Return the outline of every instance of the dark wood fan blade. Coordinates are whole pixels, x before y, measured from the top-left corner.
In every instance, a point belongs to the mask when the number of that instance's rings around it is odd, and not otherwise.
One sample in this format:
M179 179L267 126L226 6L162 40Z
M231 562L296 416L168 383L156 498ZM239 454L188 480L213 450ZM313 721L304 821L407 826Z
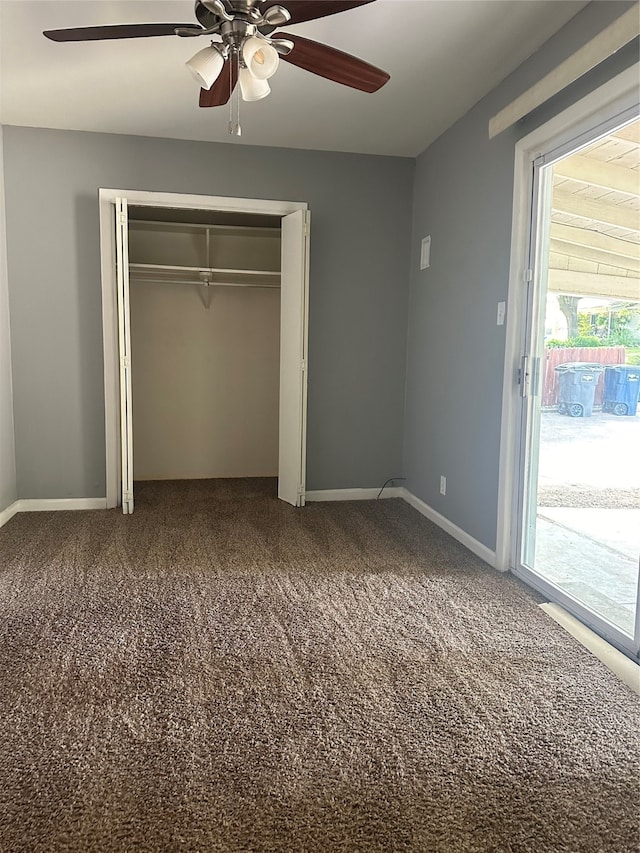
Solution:
M213 107L223 105L227 103L237 83L237 64L227 59L219 76L212 86L209 90L201 89L199 103L199 107Z
M373 0L264 0L260 5L260 10L263 14L272 5L283 5L291 14L290 24L296 24L343 12L375 1Z
M286 38L294 43L294 49L287 55L282 55L281 59L317 75L333 81L365 92L372 93L380 89L391 78L388 73L354 56L315 41L284 32L274 33L273 38Z
M64 29L44 31L43 35L52 41L61 42L119 39L174 35L176 28L186 27L194 29L193 21L188 23L144 24L131 24Z

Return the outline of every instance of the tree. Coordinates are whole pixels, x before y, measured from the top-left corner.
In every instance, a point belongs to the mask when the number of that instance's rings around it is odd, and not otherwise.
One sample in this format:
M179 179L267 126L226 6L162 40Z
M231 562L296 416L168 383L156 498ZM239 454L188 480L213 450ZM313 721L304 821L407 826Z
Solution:
M573 338L578 337L579 333L578 318L578 303L582 297L578 296L572 296L557 294L559 307L565 318L567 323L567 338Z

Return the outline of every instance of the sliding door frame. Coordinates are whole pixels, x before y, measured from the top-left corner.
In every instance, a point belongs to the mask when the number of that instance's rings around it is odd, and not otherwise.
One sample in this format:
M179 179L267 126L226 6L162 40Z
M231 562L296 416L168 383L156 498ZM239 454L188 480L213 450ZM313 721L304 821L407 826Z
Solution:
M522 356L527 355L531 305L531 291L536 285L536 231L539 225L537 194L541 188L539 178L543 169L617 125L632 120L639 110L640 94L640 62L631 67L519 141L515 148L512 233L503 385L496 549L496 569L517 572L520 561L519 549L521 540L522 512L521 460L523 453L523 419L522 390L532 378ZM556 595L557 589L536 576L525 579L550 598ZM591 624L597 621L589 611L577 605L572 610L580 619ZM636 638L640 615L636 612Z

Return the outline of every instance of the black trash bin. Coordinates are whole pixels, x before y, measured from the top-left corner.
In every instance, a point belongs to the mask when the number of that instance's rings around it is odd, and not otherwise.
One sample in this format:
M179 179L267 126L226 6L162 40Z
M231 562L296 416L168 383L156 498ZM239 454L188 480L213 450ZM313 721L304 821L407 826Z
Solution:
M635 415L637 410L640 387L640 366L623 365L605 367L603 411L612 413L616 415Z
M600 376L604 368L600 363L571 362L556 366L555 370L558 374L559 379L558 412L573 417L588 417L592 415L596 387Z

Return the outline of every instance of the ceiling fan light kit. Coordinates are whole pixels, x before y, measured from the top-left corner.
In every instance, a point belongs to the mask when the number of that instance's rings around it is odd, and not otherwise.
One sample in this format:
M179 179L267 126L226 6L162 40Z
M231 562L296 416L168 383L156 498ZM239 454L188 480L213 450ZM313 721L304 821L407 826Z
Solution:
M209 90L220 75L226 58L221 50L214 43L212 45L201 50L197 53L189 60L185 64L201 87Z
M260 80L266 80L273 76L278 69L279 61L279 55L276 49L263 38L253 36L246 39L242 46L242 60L245 68L256 78Z
M195 0L195 14L198 24L129 24L44 31L44 35L54 42L66 42L176 35L185 39L202 35L212 36L211 45L197 52L186 64L201 87L199 103L201 107L222 106L230 101L237 82L244 101L257 101L267 96L271 90L267 81L276 73L281 58L293 65L327 79L358 90L371 93L379 90L390 78L389 74L351 55L312 40L282 32L274 33L275 29L285 23L297 24L367 5L375 0L284 0L286 7L270 0ZM230 132L240 135L239 119L229 124Z
M242 97L244 101L251 102L260 100L270 94L271 90L267 80L255 77L248 68L240 68L239 73L239 83Z

